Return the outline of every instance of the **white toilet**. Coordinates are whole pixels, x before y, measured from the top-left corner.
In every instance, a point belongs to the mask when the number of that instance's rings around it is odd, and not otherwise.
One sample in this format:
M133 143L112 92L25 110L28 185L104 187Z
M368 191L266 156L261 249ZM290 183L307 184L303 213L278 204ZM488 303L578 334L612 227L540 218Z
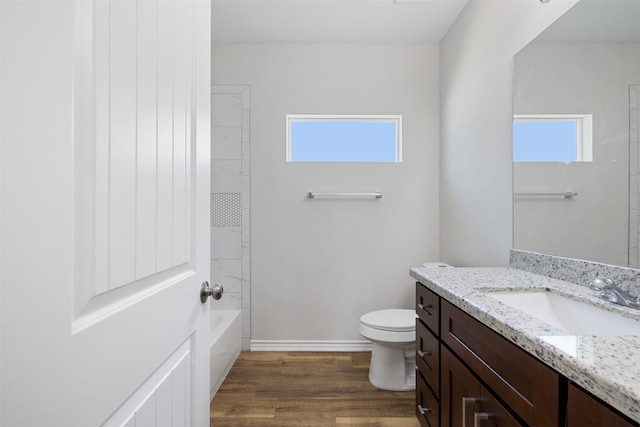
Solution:
M359 333L365 338L373 343L369 374L369 381L377 388L396 391L415 390L415 368L416 315L414 310L402 309L387 309L364 314L360 319Z

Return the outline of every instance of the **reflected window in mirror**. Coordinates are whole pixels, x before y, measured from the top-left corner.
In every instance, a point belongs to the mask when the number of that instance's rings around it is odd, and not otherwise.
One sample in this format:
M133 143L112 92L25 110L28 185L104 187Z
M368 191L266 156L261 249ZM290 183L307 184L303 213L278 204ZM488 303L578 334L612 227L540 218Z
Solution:
M585 162L592 161L592 116L588 114L563 115L553 114L538 114L534 115L515 115L513 123L513 162Z

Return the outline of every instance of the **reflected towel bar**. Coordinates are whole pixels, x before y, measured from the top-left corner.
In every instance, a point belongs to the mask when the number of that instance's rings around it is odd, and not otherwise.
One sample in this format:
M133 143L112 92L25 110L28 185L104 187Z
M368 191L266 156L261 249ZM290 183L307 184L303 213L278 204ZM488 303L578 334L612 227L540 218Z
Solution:
M334 193L312 192L307 192L307 198L312 199L319 197L352 197L356 198L361 197L373 197L377 199L382 198L382 192L370 192L348 193Z
M578 195L578 193L574 192L551 192L547 193L514 193L514 196L561 196L566 199L569 199L574 197Z

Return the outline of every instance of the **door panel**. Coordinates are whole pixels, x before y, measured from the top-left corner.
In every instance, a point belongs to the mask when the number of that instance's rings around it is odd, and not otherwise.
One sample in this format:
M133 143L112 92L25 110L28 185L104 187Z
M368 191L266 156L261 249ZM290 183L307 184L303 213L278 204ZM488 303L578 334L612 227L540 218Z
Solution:
M161 367L104 423L104 427L119 426L139 426L143 427L157 425L186 426L190 425L190 414L188 410L190 398L190 369L191 363L190 342L185 342Z
M192 146L193 92L193 6L191 1L159 2L116 1L111 3L98 2L91 12L89 6L80 20L94 19L94 26L77 27L76 39L93 40L97 47L81 45L77 49L96 60L96 65L78 88L78 97L88 96L95 90L96 112L77 111L82 119L77 125L95 144L95 148L78 147L77 160L83 165L78 180L95 183L83 187L83 197L95 200L95 205L85 204L78 216L95 218L93 228L90 223L83 226L95 233L95 242L86 241L87 245L95 246L96 286L91 298L120 287L127 286L173 268L174 275L186 272L192 260L190 237L192 233L192 169L194 151ZM138 292L168 278L158 278L141 283L128 293ZM91 126L92 121L96 122L95 130L83 128ZM78 298L79 306L90 301ZM87 287L87 281L81 281L79 287ZM167 50L159 53L161 43ZM79 313L85 307L77 307Z
M209 239L208 212L210 141L210 4L196 0L32 1L8 1L0 5L1 102L2 266L2 412L0 425L21 426L165 425L205 425L208 421L208 304L199 303L199 286L209 275Z
M179 282L193 273L190 237L194 232L190 219L193 209L191 192L193 187L191 164L195 164L192 133L193 106L191 94L194 84L193 65L194 39L192 34L193 6L191 1L159 2L114 1L96 3L94 7L83 5L78 7L76 21L93 21L94 25L77 25L76 40L93 40L97 48L79 41L75 51L83 53L82 58L95 59L96 66L85 70L87 76L77 87L77 98L89 97L95 92L92 100L83 100L82 105L91 106L92 102L103 108L76 110L76 131L89 139L76 146L77 180L83 184L78 193L81 201L74 216L84 219L77 234L86 238L76 247L79 257L88 252L96 254L93 259L84 259L76 286L74 331L116 312L138 300ZM161 41L170 41L171 50L160 60L155 47ZM159 82L157 77L167 67L173 71ZM168 119L169 126L157 132L159 121ZM172 112L168 118L158 112L165 107ZM160 157L156 143L165 151Z

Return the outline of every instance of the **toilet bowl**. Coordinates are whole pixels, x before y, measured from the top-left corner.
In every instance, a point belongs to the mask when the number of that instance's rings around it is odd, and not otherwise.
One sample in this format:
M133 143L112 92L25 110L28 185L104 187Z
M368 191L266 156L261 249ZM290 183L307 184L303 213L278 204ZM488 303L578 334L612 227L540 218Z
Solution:
M359 333L365 338L373 343L372 353L369 372L369 380L371 384L380 389L398 391L415 389L415 366L416 315L414 310L400 309L388 309L371 312L363 315L360 319Z

